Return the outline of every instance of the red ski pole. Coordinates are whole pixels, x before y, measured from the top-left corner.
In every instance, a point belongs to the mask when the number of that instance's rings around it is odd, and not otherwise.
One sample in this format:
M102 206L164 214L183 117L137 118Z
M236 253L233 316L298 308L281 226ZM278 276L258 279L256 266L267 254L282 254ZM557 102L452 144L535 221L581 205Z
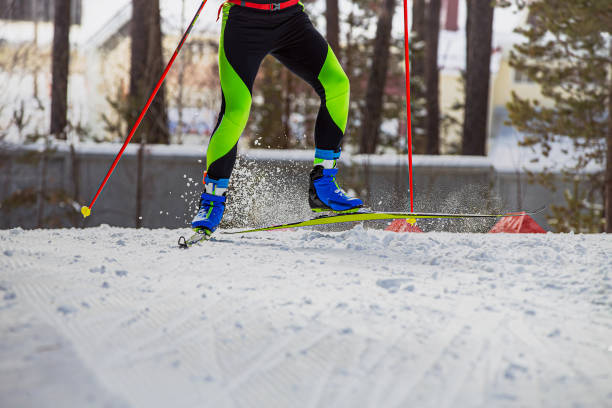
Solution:
M127 147L157 94L173 64L202 11L205 5L207 0L204 0L197 11L191 23L184 34L173 55L166 67L161 77L140 114L129 134L122 147L113 162L92 201L89 207L85 206L82 207L81 212L85 218L91 214L91 210L96 201L113 172L126 148Z
M414 213L413 204L413 183L412 160L412 145L411 122L410 95L410 74L409 51L408 21L408 15L407 0L404 0L403 4L404 6L404 21L405 43L405 62L406 84L406 97L407 119L407 135L408 149L409 171L410 206L410 211Z

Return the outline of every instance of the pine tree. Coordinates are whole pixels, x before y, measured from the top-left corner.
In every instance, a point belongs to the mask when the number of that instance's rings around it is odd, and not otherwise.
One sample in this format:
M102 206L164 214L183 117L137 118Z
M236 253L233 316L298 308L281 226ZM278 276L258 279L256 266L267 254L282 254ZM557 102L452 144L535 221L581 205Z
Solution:
M439 105L439 79L438 56L438 49L440 25L440 0L429 0L426 13L426 34L425 59L426 108L427 110L426 124L427 142L426 153L435 155L439 154L439 148L440 144L439 139L440 114Z
M426 28L425 13L426 7L425 0L413 0L412 9L412 24L409 43L410 47L410 85L413 150L416 154L426 154L427 137L425 128L426 112L424 106L426 101L425 96L424 62L425 48Z
M541 91L548 103L525 99L514 93L508 106L511 124L526 135L522 145L540 148L546 158L557 145L568 158L564 160L555 160L562 163L560 168L547 168L536 179L550 188L554 188L553 171L560 170L564 182L573 184L573 188L565 190L566 206L553 206L551 223L558 231L595 232L603 229L604 207L599 203L606 202L607 231L612 232L611 210L612 190L612 172L610 161L606 161L606 153L611 158L612 140L611 108L612 102L612 40L610 36L612 28L612 3L608 0L547 0L530 3L530 26L516 30L527 38L525 43L517 45L511 55L511 65L541 86ZM606 188L608 197L604 199Z

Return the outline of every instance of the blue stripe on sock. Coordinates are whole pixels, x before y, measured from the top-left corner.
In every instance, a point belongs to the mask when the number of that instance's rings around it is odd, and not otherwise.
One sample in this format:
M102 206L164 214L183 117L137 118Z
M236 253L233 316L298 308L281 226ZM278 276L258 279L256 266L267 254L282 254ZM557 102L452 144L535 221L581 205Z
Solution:
M341 153L340 151L336 152L332 150L327 150L316 148L315 151L315 158L325 160L336 160L340 158Z
M205 184L212 183L217 184L215 185L219 188L228 188L229 184L229 179L222 179L216 180L211 178L207 175L205 179Z

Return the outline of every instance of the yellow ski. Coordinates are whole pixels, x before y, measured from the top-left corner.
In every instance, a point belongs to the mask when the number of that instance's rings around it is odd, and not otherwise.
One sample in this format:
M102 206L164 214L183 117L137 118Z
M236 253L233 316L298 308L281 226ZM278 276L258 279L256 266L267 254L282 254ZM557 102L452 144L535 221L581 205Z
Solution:
M462 214L440 213L413 213L391 212L384 212L362 211L354 213L336 214L323 216L316 218L297 222L237 231L224 231L223 234L241 234L281 229L293 228L340 223L376 220L406 219L410 222L419 219L453 219L476 218L491 218L514 217L528 215L533 215L543 211L546 207L542 207L534 211L528 212L515 212L500 214Z

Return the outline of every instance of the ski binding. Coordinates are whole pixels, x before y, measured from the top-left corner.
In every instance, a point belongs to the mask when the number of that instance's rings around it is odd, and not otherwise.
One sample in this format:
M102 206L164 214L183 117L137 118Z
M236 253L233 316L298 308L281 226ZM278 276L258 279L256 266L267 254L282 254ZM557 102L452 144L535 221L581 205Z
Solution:
M183 249L187 249L201 242L210 240L212 232L207 229L199 228L194 228L193 230L195 233L190 237L188 239L183 236L180 237L178 241L179 248Z

